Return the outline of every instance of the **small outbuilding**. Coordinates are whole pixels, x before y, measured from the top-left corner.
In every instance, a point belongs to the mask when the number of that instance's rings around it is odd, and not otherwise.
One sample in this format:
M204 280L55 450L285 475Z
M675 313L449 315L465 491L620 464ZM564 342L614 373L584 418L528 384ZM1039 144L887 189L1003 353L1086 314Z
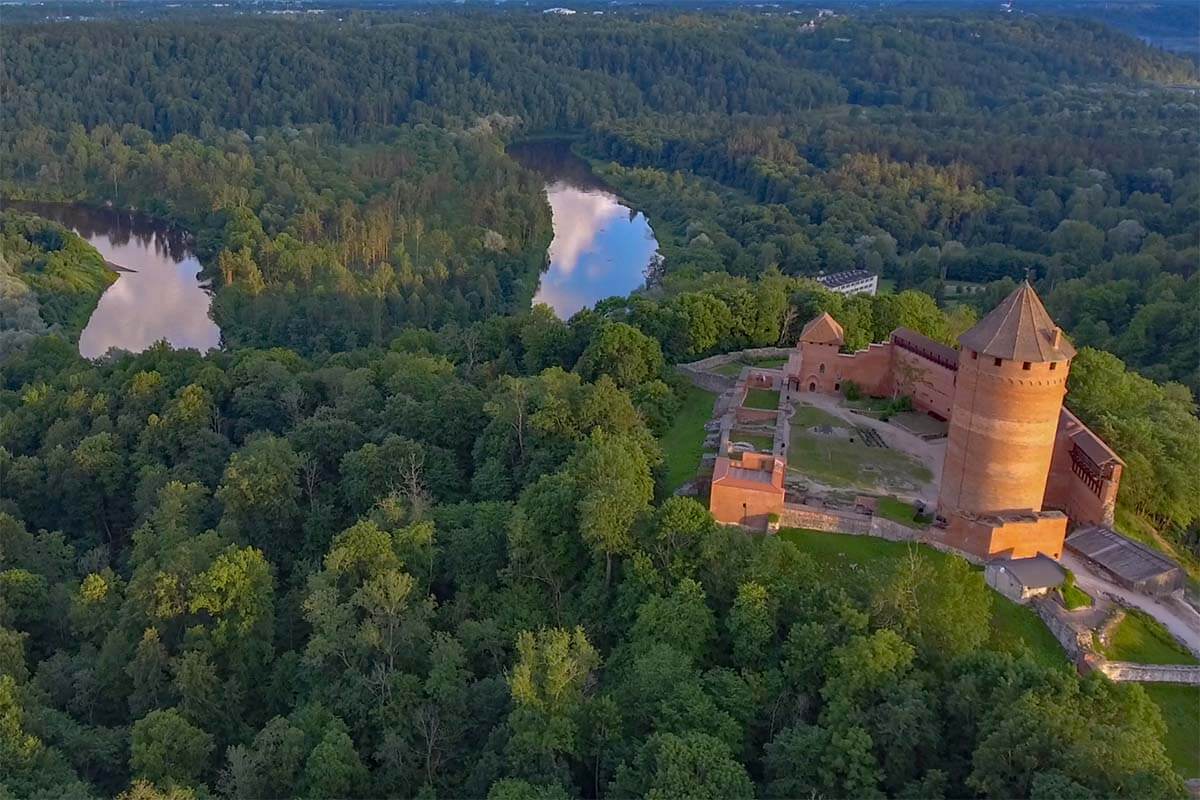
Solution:
M1036 597L1044 595L1062 585L1066 577L1066 570L1053 560L1042 553L1032 557L1016 559L994 559L985 565L985 580L987 584L1004 596L1018 603L1025 603Z
M1067 551L1073 553L1126 589L1137 591L1153 596L1164 596L1180 590L1184 586L1185 577L1181 567L1165 556L1106 527L1093 525L1079 529L1067 537L1064 544Z

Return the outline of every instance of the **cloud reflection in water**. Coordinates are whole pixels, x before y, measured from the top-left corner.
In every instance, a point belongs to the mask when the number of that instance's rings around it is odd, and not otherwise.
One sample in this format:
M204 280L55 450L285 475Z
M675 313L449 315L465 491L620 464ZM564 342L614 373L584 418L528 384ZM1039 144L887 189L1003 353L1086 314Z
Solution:
M550 262L534 300L551 306L560 318L566 319L579 310L607 297L626 295L643 283L645 268L658 247L645 216L626 207L612 193L596 188L580 188L565 181L557 180L547 185L546 190L552 212L554 237L549 249Z
M139 353L163 338L176 348L194 348L203 352L220 346L220 330L209 316L211 294L196 278L201 266L183 236L146 217L64 204L13 202L8 205L51 219L73 230L99 251L106 261L132 271L119 273L118 279L104 292L80 337L80 354L91 359L103 355L112 347Z

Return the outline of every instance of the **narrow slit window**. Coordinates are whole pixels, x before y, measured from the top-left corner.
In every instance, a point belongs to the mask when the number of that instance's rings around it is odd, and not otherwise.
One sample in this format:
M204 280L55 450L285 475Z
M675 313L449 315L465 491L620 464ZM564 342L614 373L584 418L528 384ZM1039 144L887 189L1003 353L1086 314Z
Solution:
M995 358L994 361L994 366L998 367L1002 365L1002 359L1000 358Z
M1031 362L1023 362L1022 369L1027 371L1032 369L1031 368Z

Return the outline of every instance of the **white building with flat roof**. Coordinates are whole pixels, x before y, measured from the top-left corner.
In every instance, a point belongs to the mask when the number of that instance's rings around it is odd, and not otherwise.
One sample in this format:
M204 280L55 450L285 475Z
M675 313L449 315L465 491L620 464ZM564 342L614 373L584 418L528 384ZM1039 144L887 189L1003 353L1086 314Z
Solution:
M863 294L876 295L878 286L878 275L866 270L851 270L816 277L816 280L829 290L846 295Z

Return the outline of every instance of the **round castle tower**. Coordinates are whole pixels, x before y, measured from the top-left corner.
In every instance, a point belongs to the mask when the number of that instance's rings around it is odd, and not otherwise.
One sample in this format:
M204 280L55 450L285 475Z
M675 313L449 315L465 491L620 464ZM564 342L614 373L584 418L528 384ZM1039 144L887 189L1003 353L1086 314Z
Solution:
M1051 319L1031 285L1027 281L960 338L960 350L953 407L939 495L939 511L944 517L957 512L980 514L1016 510L1041 511L1070 364L1074 349Z

